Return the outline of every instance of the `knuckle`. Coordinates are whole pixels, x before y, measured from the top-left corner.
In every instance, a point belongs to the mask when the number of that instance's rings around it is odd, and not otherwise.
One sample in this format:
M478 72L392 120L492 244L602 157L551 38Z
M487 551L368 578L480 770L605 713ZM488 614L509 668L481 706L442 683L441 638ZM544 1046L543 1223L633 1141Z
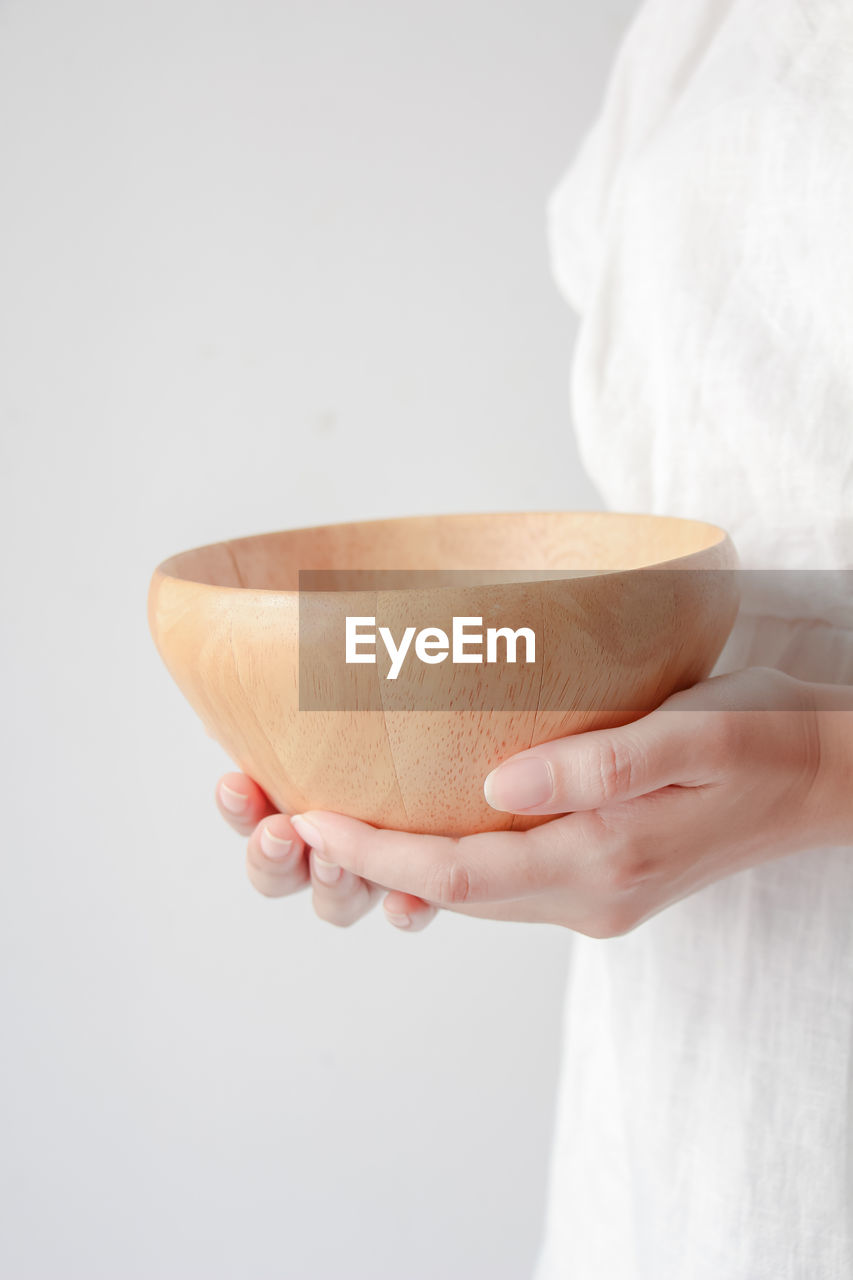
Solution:
M598 792L604 802L630 788L633 777L633 762L632 753L627 744L617 737L609 737L601 741L595 759L593 780L597 787Z
M613 856L601 859L596 868L596 887L601 894L607 898L623 893L633 887L636 881L632 863L628 857L620 856Z
M459 906L471 901L474 894L473 878L469 869L458 859L451 857L435 866L430 874L428 892L425 896L427 901L448 906Z
M606 901L632 892L654 874L654 861L641 841L623 832L614 831L610 829L610 839L599 844L592 870L593 887Z
M710 753L710 760L717 766L724 766L744 750L749 720L748 713L727 709L709 710L704 714L702 722L697 728L702 735L706 750Z
M747 677L757 690L764 688L771 697L784 694L794 689L797 683L789 674L777 668L763 665L756 665L751 668Z
M643 884L659 872L659 860L649 848L649 844L633 832L635 817L630 802L602 812L591 811L579 828L585 851L585 866L584 888L594 906L585 920L575 928L593 938L613 938L627 933L639 923L642 917L638 910Z

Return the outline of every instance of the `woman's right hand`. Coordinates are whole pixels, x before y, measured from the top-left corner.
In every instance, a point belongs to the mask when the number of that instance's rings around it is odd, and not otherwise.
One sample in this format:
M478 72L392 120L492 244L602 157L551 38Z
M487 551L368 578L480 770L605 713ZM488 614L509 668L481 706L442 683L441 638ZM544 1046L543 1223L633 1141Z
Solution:
M384 913L390 924L410 932L424 928L437 914L437 908L420 898L397 891L390 891L349 871L323 861L301 839L284 813L279 812L259 786L244 773L227 773L218 780L215 795L218 809L230 826L248 839L246 863L249 879L255 889L267 898L285 897L311 885L314 910L321 919L338 926L349 926L366 914L384 894Z

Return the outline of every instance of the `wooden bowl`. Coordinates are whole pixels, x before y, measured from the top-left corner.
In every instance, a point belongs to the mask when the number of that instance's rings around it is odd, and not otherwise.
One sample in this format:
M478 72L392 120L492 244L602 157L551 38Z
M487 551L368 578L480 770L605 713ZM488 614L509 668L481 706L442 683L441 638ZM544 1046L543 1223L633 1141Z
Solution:
M460 835L483 830L521 829L549 820L500 814L485 803L482 780L493 767L519 750L579 731L627 723L709 674L730 632L738 607L735 550L726 532L710 524L677 518L598 512L537 512L400 518L315 527L244 537L182 552L157 566L148 593L149 626L160 656L208 731L283 813L325 808L400 830ZM389 620L395 638L407 626L439 626L455 617L481 617L485 626L528 626L536 636L535 659L520 649L515 665L409 661L393 682L377 645L375 665L343 663L343 613ZM305 590L304 570L328 571L329 583ZM379 571L398 571L390 583Z

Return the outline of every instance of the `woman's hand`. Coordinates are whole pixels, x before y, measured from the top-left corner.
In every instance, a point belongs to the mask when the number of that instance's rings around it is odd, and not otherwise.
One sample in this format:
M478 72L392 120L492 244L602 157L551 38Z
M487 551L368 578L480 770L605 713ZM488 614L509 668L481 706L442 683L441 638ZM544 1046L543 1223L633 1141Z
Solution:
M729 874L815 845L842 844L853 841L853 711L822 708L853 707L850 691L809 684L768 668L752 668L708 680L674 695L652 713L623 727L583 733L523 751L494 770L486 782L486 797L495 808L510 813L565 815L525 832L482 833L458 839L394 832L334 813L314 811L280 820L330 863L340 866L362 901L378 883L392 887L395 911L401 895L476 917L555 923L600 939L624 934L676 901ZM255 838L255 867L262 865Z
M220 813L239 834L248 836L247 869L250 881L261 894L273 898L289 895L311 885L314 911L324 920L339 926L350 925L366 914L385 892L381 886L338 866L331 867L315 854L311 854L285 814L278 812L261 788L249 777L241 773L228 773L218 780L215 799ZM406 893L392 892L385 895L384 910L390 923L410 931L422 929L436 914L436 907Z

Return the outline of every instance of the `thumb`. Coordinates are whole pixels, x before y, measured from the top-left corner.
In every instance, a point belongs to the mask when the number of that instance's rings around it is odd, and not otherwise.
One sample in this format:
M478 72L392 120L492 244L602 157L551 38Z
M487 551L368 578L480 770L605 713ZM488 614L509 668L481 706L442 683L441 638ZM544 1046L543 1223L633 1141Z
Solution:
M500 811L524 814L562 813L595 809L645 794L677 781L691 780L691 763L694 759L695 723L689 715L656 710L628 725L586 732L545 743L515 755L492 771L483 783L486 802Z

